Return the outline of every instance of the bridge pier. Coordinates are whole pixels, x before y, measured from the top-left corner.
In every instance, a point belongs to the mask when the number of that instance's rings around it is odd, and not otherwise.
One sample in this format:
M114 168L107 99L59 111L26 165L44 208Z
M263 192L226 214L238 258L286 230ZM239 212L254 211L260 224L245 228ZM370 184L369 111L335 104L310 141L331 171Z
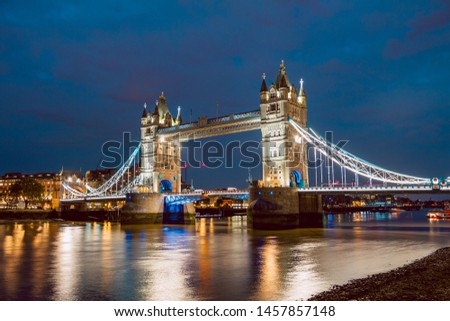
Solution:
M254 229L263 229L267 230L300 228L323 227L323 218L321 202L321 195L315 194L305 194L299 193L297 188L279 187L275 188L263 187L253 187L249 189L248 225Z
M158 193L129 193L127 197L125 206L121 209L121 215L120 219L121 223L128 224L142 223L147 224L191 224L195 223L195 210L192 203L181 205L169 205L165 203L165 195Z
M299 206L299 227L323 227L323 216L322 199L322 195L318 194L307 194L298 192Z

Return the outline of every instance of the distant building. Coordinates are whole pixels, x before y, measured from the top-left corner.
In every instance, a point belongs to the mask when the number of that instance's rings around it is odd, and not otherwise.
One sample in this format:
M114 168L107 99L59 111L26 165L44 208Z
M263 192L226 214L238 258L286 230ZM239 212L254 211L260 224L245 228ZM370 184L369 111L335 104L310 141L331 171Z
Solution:
M94 188L96 188L100 186L107 181L114 175L117 170L118 169L103 169L99 170L88 170L85 175L85 180L88 185Z
M89 170L85 173L85 183L90 187L94 189L98 188L113 177L116 173L118 169L114 168L109 168L105 169L101 169ZM137 167L132 167L122 175L122 178L117 181L117 187L119 190L125 188L134 178L138 176L140 172L140 168L136 166Z
M0 177L0 207L5 208L12 208L20 206L23 200L20 196L18 200L13 200L11 196L11 187L17 182L27 178L32 178L34 179L43 186L44 190L42 197L42 208L47 209L59 209L59 201L61 197L61 181L69 182L81 185L83 178L79 171L62 170L61 172L45 172L29 174L25 174L17 172L11 173L6 173Z

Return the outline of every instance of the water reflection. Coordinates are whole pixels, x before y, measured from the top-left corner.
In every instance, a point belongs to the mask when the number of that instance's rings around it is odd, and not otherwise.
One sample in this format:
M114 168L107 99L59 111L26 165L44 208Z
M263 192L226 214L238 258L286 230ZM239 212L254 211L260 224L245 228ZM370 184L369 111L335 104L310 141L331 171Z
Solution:
M391 269L430 253L437 248L449 245L450 221L431 222L427 220L424 212L403 212L399 213L362 213L325 215L325 229L301 229L285 231L255 231L247 228L245 218L239 217L224 219L200 219L192 226L121 225L114 223L88 223L82 224L47 222L0 222L0 299L5 300L291 300L304 299L337 283L343 283L351 279Z
M420 215L418 216L411 212L366 212L356 212L350 213L336 214L330 213L325 215L326 226L331 227L336 223L353 222L364 222L387 221L393 222L398 221L416 221L414 220L422 221L427 218Z
M259 275L255 290L255 295L253 298L256 300L269 300L274 298L280 292L281 280L279 261L279 248L277 239L274 237L269 237L264 240L264 243L259 250L261 259Z

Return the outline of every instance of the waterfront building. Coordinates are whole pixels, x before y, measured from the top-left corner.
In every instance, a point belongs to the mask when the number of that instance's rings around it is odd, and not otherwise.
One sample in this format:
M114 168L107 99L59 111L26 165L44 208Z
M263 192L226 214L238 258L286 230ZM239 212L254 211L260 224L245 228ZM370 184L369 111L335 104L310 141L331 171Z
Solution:
M97 188L110 179L118 169L109 168L107 169L102 169L90 170L86 171L85 176L85 182L90 186L94 188Z
M18 199L12 197L11 192L11 187L16 183L28 178L34 179L43 186L43 193L41 197L42 201L41 204L34 204L34 207L45 209L58 209L61 196L61 181L65 181L81 185L83 178L80 172L67 170L63 170L59 172L45 172L26 174L18 172L6 173L0 177L0 208L19 208L24 206L24 200L23 196L19 196Z

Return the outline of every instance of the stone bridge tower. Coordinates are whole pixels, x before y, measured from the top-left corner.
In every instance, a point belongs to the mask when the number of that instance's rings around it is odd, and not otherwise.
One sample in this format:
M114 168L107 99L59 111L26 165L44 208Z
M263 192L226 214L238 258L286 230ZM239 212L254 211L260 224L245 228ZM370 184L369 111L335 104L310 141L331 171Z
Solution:
M178 116L174 119L169 110L163 92L156 102L155 108L153 113L148 111L145 104L141 120L141 170L143 177L142 192L152 192L156 193L165 192L172 192L177 193L181 192L181 177L180 156L181 146L179 141L176 136L168 138L158 137L158 130L169 127L181 124L180 106L178 109Z
M305 128L307 124L307 114L306 95L303 85L303 80L300 80L300 85L298 91L295 85L290 83L286 71L284 63L282 60L276 80L269 88L264 74L260 91L260 103L262 142L263 182L265 187L301 187L308 186L307 144L288 121L292 119Z

